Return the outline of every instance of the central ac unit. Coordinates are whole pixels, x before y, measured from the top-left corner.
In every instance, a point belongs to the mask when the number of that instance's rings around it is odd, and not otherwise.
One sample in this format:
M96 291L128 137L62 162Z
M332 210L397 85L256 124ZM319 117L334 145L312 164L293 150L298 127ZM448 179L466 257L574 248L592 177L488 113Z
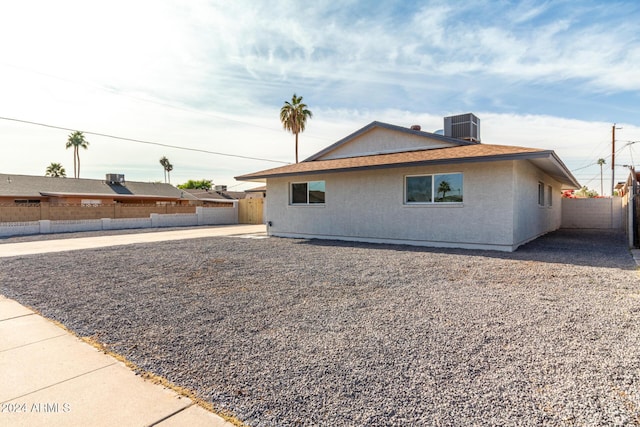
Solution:
M123 174L106 174L106 179L105 179L108 184L124 184L125 180L125 175Z
M448 137L462 139L474 142L480 142L480 119L472 113L446 117L444 119L444 135Z

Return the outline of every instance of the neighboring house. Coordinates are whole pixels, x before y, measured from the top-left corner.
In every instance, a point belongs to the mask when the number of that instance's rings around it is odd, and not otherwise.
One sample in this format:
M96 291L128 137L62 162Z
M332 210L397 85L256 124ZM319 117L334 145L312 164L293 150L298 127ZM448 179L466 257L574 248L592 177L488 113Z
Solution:
M245 198L248 199L262 199L266 198L266 186L259 186L261 187L256 187L251 189L245 190L246 195Z
M168 184L125 181L123 175L107 174L105 180L50 177L7 174L0 174L0 203L16 203L35 204L46 202L52 205L70 204L75 205L96 205L120 203L125 204L134 204L155 205L159 204L182 205L197 204L197 198Z
M483 144L479 142L479 120L471 114L445 118L445 135L422 132L418 126L408 128L377 122L372 123L299 163L239 176L237 180L266 182L269 193L266 203L268 231L272 236L332 239L442 247L455 247L513 251L519 246L559 227L561 223L561 195L563 189L581 188L576 179L553 151L524 147Z
M218 190L212 189L208 190L200 189L186 189L185 191L189 193L200 201L205 206L209 206L232 205L235 201L245 198L245 192L236 192L224 190Z
M249 199L261 199L266 197L266 186L262 186L243 191L228 191L225 186L217 186L213 189L206 190L202 189L189 189L185 190L204 203L217 203L227 201ZM223 189L215 189L220 187Z

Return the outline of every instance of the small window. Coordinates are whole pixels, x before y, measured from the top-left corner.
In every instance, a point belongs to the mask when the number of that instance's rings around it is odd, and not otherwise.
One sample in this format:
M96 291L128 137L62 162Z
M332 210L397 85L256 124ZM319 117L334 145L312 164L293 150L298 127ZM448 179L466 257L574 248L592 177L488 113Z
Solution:
M409 176L405 177L405 204L442 203L461 203L463 200L463 173L453 173L451 174L439 174L431 175Z
M538 205L540 206L544 206L545 202L545 188L543 183L539 181L538 186Z
M290 192L292 205L321 204L325 204L325 181L310 181L312 182L292 183Z
M547 189L547 205L550 207L554 206L553 205L553 190L551 185L549 185Z

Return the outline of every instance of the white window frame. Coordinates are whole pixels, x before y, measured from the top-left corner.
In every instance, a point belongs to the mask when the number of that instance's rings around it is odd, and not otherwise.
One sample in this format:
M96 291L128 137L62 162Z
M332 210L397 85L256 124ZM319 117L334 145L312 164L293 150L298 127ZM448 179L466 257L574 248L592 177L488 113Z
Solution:
M406 175L403 180L404 182L403 199L404 205L427 205L431 206L436 205L462 205L464 201L464 174L461 172L445 172L447 173L418 174ZM460 175L462 180L461 192L462 200L460 201L436 201L437 190L435 187L436 177L442 175ZM416 202L407 200L408 196L407 192L408 186L408 178L431 177L431 201L427 202Z
M298 181L289 183L289 206L324 206L326 203L326 181L322 180L316 180L314 181ZM310 202L310 188L312 183L322 183L324 190L323 189L324 198L322 202ZM299 184L306 184L306 202L294 202L293 197L293 186Z
M552 207L553 205L553 187L550 185L548 185L547 188L548 193L547 196L547 203L548 207Z
M545 184L539 180L538 185L538 206L543 207L545 206Z

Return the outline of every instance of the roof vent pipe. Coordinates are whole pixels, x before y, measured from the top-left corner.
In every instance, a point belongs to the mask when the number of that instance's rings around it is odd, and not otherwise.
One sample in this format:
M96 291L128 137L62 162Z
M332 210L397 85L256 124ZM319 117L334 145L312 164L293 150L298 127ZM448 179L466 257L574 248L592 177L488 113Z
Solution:
M421 126L419 125L412 125L410 129L412 130L419 131L421 130Z

